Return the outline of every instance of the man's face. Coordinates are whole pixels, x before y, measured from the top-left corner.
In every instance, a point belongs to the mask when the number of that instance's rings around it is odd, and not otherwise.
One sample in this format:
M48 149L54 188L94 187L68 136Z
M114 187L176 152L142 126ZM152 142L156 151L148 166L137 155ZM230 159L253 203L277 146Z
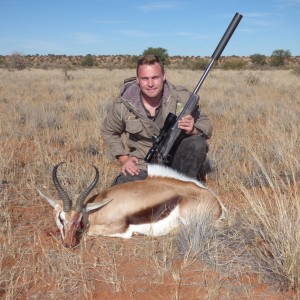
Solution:
M149 99L149 100L153 99L154 100L160 99L162 94L163 85L166 78L165 73L163 73L161 68L159 64L157 63L153 63L155 64L147 65L141 65L138 69L137 80L139 84L141 90L144 97Z

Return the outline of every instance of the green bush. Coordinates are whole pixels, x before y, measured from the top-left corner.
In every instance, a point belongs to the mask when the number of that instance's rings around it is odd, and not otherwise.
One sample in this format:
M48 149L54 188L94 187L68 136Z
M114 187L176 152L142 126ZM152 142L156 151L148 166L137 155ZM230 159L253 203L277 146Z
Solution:
M4 65L5 60L4 56L0 56L0 66Z
M92 67L94 64L94 59L92 55L90 54L88 54L82 59L81 64L84 67Z
M276 66L284 66L285 62L287 58L291 57L291 53L290 50L286 50L278 49L279 50L274 50L272 53L270 63L271 61L271 65Z
M189 64L189 68L193 70L205 70L208 65L208 61L206 59L198 58L195 60L190 62Z
M143 55L153 54L159 57L160 57L161 61L162 61L163 65L169 65L170 63L169 56L167 50L163 48L160 47L156 48L150 47L145 50L144 49Z
M225 70L230 70L228 69L237 70L243 69L243 67L248 63L238 58L234 58L232 59L226 60L222 63L221 64L221 68Z
M252 63L259 65L265 65L267 61L266 60L266 56L261 54L254 54L250 56L250 59Z
M126 61L125 66L126 68L135 69L137 65L137 63L140 58L140 56L134 55L132 56L130 56Z

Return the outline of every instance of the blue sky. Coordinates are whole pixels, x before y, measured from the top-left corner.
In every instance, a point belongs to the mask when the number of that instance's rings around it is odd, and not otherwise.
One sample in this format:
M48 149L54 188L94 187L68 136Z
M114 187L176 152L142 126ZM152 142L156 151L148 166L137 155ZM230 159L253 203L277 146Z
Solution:
M0 55L7 55L17 52L24 54L34 54L46 55L50 54L83 55L89 54L100 55L116 55L120 54L139 55L149 47L161 47L167 49L169 55L194 56L211 56L231 20L236 12L242 14L243 18L224 51L221 55L231 55L246 56L258 53L270 56L274 50L281 49L290 50L293 56L300 55L300 0L228 0L224 1L214 0L143 1L129 0L29 0L0 0L1 15L0 22Z

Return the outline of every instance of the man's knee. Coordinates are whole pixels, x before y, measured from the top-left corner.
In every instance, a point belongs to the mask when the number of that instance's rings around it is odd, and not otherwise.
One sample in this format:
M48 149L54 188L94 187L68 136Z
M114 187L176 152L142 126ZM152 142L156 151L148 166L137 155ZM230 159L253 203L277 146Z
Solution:
M172 162L171 167L180 172L188 176L193 178L197 178L197 176L202 166L205 161L208 150L208 145L204 138L197 136L191 136L184 139L179 146L176 152Z
M192 151L194 153L207 153L208 151L208 145L206 141L203 137L199 136L192 136L185 138L181 143L179 147L185 151L186 152Z

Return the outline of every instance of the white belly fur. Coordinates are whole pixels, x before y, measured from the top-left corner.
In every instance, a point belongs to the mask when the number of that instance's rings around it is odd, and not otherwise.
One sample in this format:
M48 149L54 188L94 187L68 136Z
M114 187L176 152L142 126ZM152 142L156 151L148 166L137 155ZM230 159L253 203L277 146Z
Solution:
M156 222L136 225L130 224L126 232L111 235L109 235L113 237L130 238L134 233L141 234L149 236L160 236L168 234L171 230L179 226L180 224L185 223L181 218L179 214L179 207L177 206L167 217L163 219Z

